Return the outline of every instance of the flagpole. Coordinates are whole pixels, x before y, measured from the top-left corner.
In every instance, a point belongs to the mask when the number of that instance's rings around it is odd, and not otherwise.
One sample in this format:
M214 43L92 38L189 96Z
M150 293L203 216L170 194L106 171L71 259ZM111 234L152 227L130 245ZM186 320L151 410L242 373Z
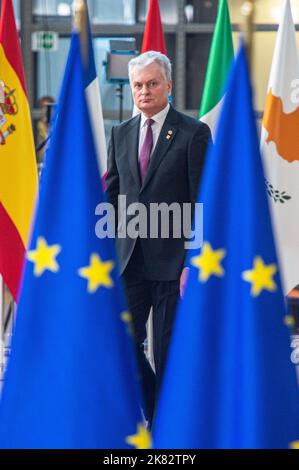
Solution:
M248 60L251 69L253 62L253 42L254 24L255 4L255 0L248 0L243 3L241 8L241 12L244 19L240 29L244 32L244 38L247 50Z
M75 0L74 3L74 24L78 31L81 32L82 28L82 23L84 19L84 13L86 13L87 8L85 0Z
M83 63L86 65L88 62L88 46L87 23L87 9L86 0L75 0L75 7L74 24L74 28L78 31L80 36L81 52Z

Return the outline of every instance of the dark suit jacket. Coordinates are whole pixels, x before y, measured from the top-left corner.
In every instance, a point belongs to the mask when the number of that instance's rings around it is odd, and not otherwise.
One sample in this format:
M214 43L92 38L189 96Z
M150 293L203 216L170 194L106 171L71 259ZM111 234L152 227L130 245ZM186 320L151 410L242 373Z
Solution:
M150 203L192 203L196 202L198 187L210 134L210 130L207 125L176 111L174 108L170 107L153 153L151 157L150 165L143 184L141 186L138 158L140 115L132 118L125 122L113 128L108 153L108 170L106 182L109 199L117 211L118 204L117 195L126 195L127 205L138 202L142 203L148 208ZM140 239L147 276L149 280L168 281L179 279L183 267L185 255L184 237L164 239L160 236L155 239ZM123 272L133 252L136 240L127 237L116 239L121 274ZM169 228L172 235L172 221ZM134 216L126 216L128 221ZM172 135L169 140L166 135Z

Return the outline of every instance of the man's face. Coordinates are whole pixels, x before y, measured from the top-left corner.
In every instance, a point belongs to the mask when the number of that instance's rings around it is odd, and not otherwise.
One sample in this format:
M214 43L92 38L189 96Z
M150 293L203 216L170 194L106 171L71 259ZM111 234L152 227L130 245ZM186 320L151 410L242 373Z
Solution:
M160 111L165 108L168 102L168 94L171 90L172 86L172 80L167 81L163 68L158 63L154 62L141 69L138 67L133 68L131 76L131 85L134 102L137 107L149 118L156 114Z

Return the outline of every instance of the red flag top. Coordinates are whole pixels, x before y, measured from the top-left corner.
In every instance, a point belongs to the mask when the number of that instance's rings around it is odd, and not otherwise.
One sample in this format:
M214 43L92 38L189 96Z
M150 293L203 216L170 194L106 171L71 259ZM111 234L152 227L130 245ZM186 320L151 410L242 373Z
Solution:
M161 19L159 4L158 0L150 0L149 10L146 22L143 40L142 47L142 53L152 50L165 54L167 53L166 49L164 36Z

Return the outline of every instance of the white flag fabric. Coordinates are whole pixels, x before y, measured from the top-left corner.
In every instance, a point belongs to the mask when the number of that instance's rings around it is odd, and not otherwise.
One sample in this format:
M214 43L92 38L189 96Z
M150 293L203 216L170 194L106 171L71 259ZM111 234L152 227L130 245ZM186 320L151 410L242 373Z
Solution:
M299 63L293 19L289 0L283 0L281 20L277 36L268 88L262 128L261 147L266 174L266 181L278 254L282 271L282 278L285 295L299 283L299 224L298 220L299 210Z
M100 168L101 176L105 175L107 170L107 151L102 107L99 82L97 75L88 85L85 90L89 109L91 122L94 134L96 147L98 158Z
M107 150L103 115L99 81L96 70L94 55L93 44L89 19L88 20L87 28L88 34L88 59L85 64L84 76L85 84L85 91L89 112L96 148L99 168L103 183L104 185L104 180L107 170Z

